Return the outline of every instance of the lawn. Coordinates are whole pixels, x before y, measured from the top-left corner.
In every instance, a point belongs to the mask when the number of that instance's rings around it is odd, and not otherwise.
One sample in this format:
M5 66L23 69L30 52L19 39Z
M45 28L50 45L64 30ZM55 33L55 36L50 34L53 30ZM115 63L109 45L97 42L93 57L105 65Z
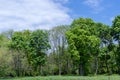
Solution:
M40 77L42 76L34 77L30 77L16 78L2 79L0 79L1 80L120 80L120 76L116 75L111 75L113 76L91 76L93 77L87 76L52 76Z

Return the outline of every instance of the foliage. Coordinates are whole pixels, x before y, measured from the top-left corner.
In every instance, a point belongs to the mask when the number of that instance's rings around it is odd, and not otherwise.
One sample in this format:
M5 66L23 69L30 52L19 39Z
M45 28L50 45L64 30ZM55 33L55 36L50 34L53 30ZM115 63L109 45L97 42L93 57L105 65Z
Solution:
M32 33L30 36L30 43L29 41L30 52L29 54L30 58L29 56L30 64L34 65L35 69L39 67L44 65L46 60L46 56L45 52L46 54L46 49L47 51L50 47L48 40L48 33L45 31L41 30L37 30L33 32Z
M117 15L113 21L112 30L112 34L115 41L117 41L118 45L117 49L116 53L117 51L117 58L116 56L117 60L117 63L119 71L119 75L120 73L120 15L118 15L118 17Z
M46 75L44 76L51 75L87 75L108 74L120 74L120 15L117 15L113 21L113 22L112 26L107 25L102 23L98 23L89 18L80 18L73 20L72 24L70 25L63 25L55 27L49 30L37 30L31 31L27 30L21 31L17 31L9 30L0 34L0 77L12 77L29 76ZM71 77L69 78L57 76L55 77L41 77L41 79L59 79L57 78L69 80L70 79L92 79L90 80L96 79L98 80L96 76L94 77L85 77L87 78L81 77ZM100 80L108 79L106 78L100 77ZM33 79L34 77L33 78L29 78L29 79ZM117 77L116 80L118 80ZM40 77L36 78L37 79Z
M94 22L90 19L85 19L82 18L78 19L74 21L73 20L72 27L69 31L66 32L66 36L68 40L70 51L76 65L78 65L80 69L81 67L82 68L85 67L85 66L89 61L92 55L94 55L98 49L100 42L99 38L92 33L96 33L90 30L92 29L90 28L94 27ZM82 75L84 75L84 71L81 71L81 68L80 70L79 74L80 73Z

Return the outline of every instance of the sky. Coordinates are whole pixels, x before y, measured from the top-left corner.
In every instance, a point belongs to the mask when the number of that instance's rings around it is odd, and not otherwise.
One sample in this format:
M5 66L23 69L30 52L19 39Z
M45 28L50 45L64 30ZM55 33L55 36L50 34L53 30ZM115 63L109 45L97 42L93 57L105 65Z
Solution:
M96 22L101 22L108 25L111 25L114 18L116 16L120 14L120 10L119 3L120 5L120 0L0 0L0 32L6 31L12 29L16 31L24 30L29 29L29 30L44 29L50 29L56 26L63 25L70 25L73 20L81 17L84 18L90 18L94 20Z

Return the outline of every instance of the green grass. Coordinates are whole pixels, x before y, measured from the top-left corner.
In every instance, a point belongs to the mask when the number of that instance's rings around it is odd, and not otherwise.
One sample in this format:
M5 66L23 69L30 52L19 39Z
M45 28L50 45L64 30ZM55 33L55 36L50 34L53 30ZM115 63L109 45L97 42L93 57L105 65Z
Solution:
M93 77L87 76L52 76L40 77L42 76L34 77L30 77L16 78L2 79L0 79L1 80L120 80L120 76L116 75L109 76L105 76L101 75L103 76L91 76Z

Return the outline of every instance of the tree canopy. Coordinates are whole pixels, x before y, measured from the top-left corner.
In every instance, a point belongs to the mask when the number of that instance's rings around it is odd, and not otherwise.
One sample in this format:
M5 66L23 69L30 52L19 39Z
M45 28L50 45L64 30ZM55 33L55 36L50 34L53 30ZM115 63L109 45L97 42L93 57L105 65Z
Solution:
M17 31L10 30L2 33L0 33L0 77L6 77L27 76L48 75L83 75L81 76L87 75L108 74L120 74L120 15L119 15L115 17L111 26L98 22L96 22L89 18L80 18L73 20L73 22L69 25L62 25L51 28L53 29L47 30L42 30L40 29L32 31L29 30Z

